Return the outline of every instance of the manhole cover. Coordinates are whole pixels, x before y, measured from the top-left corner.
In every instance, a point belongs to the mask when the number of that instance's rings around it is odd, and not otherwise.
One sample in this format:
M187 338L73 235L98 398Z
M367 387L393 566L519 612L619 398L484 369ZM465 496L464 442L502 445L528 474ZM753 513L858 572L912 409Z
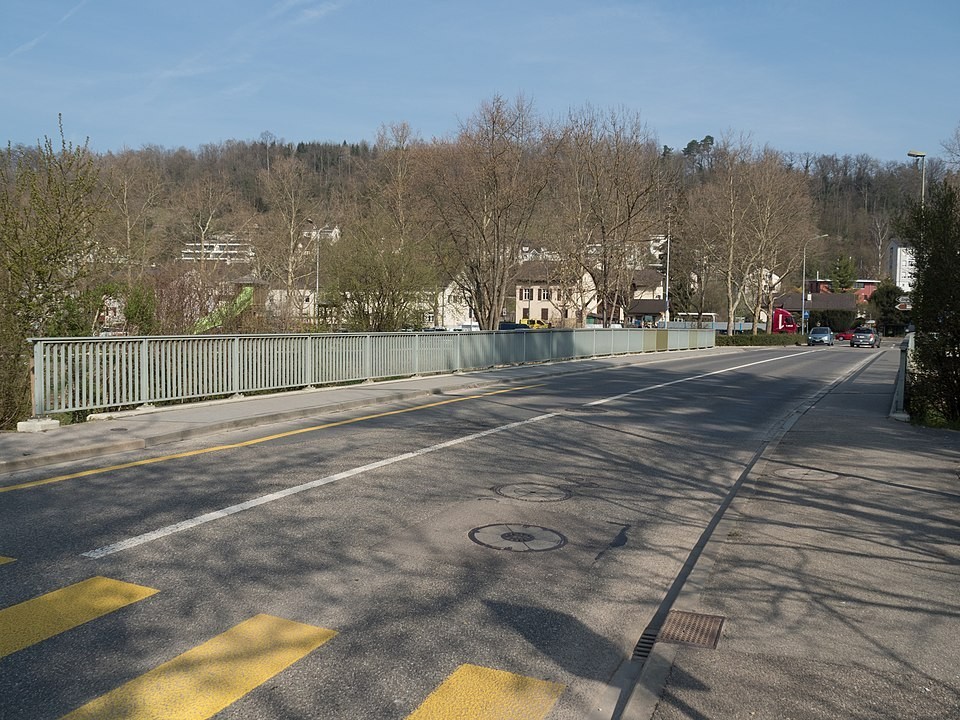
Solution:
M671 610L657 636L657 642L690 645L709 648L716 648L725 618L720 616L681 611Z
M571 498L572 493L567 490L549 485L530 482L506 485L498 486L493 488L497 494L507 498L532 502L557 502Z
M835 473L813 469L796 467L798 468L786 468L777 470L775 474L780 477L797 480L818 481L835 479L839 476Z
M551 529L538 526L523 524L493 524L472 529L468 534L469 538L477 544L494 549L517 552L537 551L545 551L557 549L566 544L567 540L563 535Z

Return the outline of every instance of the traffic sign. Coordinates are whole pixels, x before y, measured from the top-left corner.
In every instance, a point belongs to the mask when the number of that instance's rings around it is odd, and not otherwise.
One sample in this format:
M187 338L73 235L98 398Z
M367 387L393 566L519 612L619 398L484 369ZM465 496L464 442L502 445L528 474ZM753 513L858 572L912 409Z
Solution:
M911 299L909 295L903 295L905 296L900 296L898 299L898 303L910 303Z
M912 309L912 304L908 302L900 302L896 305L896 309L902 311L907 311Z

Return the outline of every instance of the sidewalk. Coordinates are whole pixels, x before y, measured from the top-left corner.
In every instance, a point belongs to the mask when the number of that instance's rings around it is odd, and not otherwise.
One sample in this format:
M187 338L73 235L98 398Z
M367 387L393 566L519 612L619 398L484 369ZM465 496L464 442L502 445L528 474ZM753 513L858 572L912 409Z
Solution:
M762 455L717 527L672 609L725 618L716 649L656 641L622 718L628 719L795 720L960 718L960 492L960 433L915 427L889 418L898 353L888 349L866 368L819 398Z
M313 389L92 415L88 421L41 432L0 432L0 474L149 447L239 429L254 427L384 403L403 401L444 393L480 388L498 384L524 382L538 377L586 371L623 364L663 361L673 357L682 357L691 352L722 352L724 348L705 351L684 351L615 356L585 360L515 366L475 372L420 377L402 380Z

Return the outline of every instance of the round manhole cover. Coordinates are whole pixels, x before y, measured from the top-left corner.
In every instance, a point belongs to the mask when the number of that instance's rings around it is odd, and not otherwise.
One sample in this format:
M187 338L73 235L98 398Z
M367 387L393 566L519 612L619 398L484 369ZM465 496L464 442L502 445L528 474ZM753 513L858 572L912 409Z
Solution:
M477 544L494 549L517 552L537 551L545 551L557 549L566 544L567 540L563 535L551 529L538 526L523 524L493 524L472 529L468 534L469 538Z
M816 481L822 481L835 479L839 476L835 473L820 470L805 468L785 468L776 471L775 474L780 477L797 480Z
M495 493L503 497L531 502L556 502L569 499L573 493L567 490L549 485L530 482L493 487Z

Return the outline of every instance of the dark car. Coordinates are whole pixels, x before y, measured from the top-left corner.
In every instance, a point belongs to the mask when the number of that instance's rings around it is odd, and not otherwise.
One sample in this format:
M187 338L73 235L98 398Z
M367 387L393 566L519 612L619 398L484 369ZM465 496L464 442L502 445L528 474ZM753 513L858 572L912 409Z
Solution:
M867 327L856 328L850 341L850 347L880 347L880 337L874 328Z
M832 346L834 343L834 336L831 329L828 327L814 327L809 331L807 343L810 346L818 344Z
M525 331L529 331L530 327L523 323L500 321L497 329L502 331L507 330L515 331L518 330Z

